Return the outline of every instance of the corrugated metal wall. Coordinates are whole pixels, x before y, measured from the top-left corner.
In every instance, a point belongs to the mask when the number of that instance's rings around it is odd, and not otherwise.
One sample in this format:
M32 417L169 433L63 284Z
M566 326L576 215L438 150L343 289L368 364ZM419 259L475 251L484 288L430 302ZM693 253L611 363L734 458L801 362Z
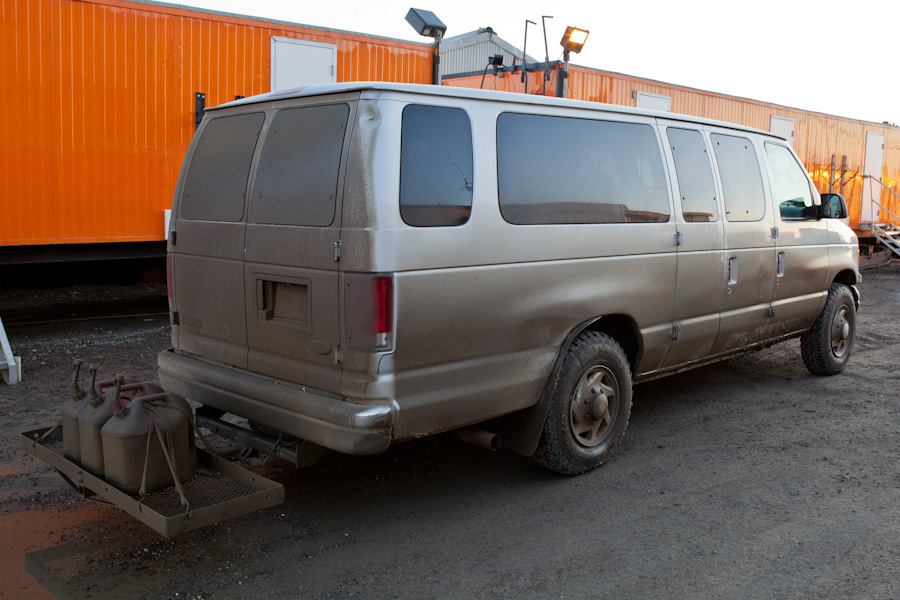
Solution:
M0 70L5 76L0 101L0 245L14 245L163 240L163 211L171 206L171 198L181 161L195 129L195 92L205 92L207 107L270 90L270 36L284 36L337 44L337 81L377 80L416 83L431 83L432 52L430 46L119 0L1 0L2 24L0 31Z
M508 67L514 64L522 64L522 53L516 55L506 50L495 43L487 40L483 40L470 45L451 50L441 50L441 75L471 72L476 72L484 70L490 57L496 54L502 54L504 58L503 64ZM529 61L534 60L529 57Z
M835 192L840 191L840 168L843 156L847 155L849 169L844 190L850 214L851 226L859 228L863 196L863 172L867 131L885 134L884 164L882 179L893 191L900 194L900 128L811 112L758 101L735 97L571 65L568 90L568 98L628 106L637 105L632 93L640 91L672 97L672 112L736 123L768 131L772 115L794 119L794 147L820 192L828 192L832 155L836 155ZM523 89L519 76L494 79L490 74L484 82L484 88L522 93ZM480 86L481 76L444 79L444 84L471 88ZM900 198L883 190L881 194L881 203L896 215L900 215ZM892 220L900 226L900 221L882 213L882 221ZM552 89L547 95L555 95L556 75L553 75ZM538 87L530 83L529 92L534 93ZM530 74L535 82L541 74Z

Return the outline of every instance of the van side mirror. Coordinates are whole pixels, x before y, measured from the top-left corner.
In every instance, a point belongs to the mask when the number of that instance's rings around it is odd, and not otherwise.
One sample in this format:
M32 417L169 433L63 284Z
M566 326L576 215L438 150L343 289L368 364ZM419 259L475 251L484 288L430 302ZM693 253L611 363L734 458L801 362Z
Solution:
M843 219L848 217L847 207L844 199L841 194L828 193L824 193L820 195L822 200L821 209L821 215L823 218L836 219Z

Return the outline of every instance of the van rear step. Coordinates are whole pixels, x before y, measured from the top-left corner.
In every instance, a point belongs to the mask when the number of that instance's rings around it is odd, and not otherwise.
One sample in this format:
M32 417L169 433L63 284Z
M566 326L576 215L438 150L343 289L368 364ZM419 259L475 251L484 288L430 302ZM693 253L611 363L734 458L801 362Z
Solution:
M166 538L258 510L282 504L285 490L282 485L198 448L197 453L198 464L194 476L183 485L185 495L190 505L188 513L182 506L178 494L170 487L149 493L142 497L128 494L86 471L80 466L64 457L62 428L57 428L44 440L39 439L51 428L45 428L19 434L21 448L58 471L63 478L85 498L96 495L136 518Z

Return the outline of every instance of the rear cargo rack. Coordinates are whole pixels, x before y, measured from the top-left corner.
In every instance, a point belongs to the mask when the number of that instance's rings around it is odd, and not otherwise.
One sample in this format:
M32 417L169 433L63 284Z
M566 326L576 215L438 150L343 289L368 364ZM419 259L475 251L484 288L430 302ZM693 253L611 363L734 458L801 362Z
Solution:
M284 499L284 489L282 485L245 469L224 459L197 448L198 465L194 476L183 484L185 495L190 504L189 513L182 507L177 493L171 487L152 492L142 497L128 494L88 472L63 456L63 434L61 428L57 428L44 439L40 439L50 428L20 433L20 445L22 449L54 468L86 499L96 495L131 515L167 538L181 533L282 503Z

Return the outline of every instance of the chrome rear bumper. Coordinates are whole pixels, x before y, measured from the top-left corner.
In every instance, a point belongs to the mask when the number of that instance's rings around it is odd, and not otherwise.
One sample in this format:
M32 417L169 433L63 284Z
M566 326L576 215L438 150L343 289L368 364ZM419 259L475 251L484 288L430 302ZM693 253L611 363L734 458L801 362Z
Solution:
M279 431L343 453L360 455L376 454L385 450L390 443L395 414L394 407L387 403L359 404L348 402L341 398L219 364L191 355L180 354L169 349L158 354L159 381L165 389L195 401L260 423Z

